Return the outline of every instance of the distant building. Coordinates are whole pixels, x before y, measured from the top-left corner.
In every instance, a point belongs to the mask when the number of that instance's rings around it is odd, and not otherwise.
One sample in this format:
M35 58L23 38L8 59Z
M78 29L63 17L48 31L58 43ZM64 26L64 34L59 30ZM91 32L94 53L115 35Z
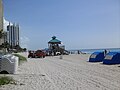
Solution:
M3 7L2 0L0 0L0 32L4 31L3 30ZM2 36L0 39L0 46L3 42L4 44L4 38Z
M10 22L9 25L7 27L7 40L10 45L10 46L15 47L13 46L19 45L19 25L14 25L16 24L10 25Z

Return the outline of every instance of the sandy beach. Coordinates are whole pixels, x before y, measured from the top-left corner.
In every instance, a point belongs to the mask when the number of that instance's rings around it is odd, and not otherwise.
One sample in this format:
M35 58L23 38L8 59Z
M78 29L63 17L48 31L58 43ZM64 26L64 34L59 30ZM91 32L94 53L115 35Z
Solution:
M13 77L16 81L17 85L13 85L11 84L0 87L0 90L120 90L120 65L104 65L101 63L93 63L87 62L90 55L88 54L82 54L76 55L78 54L74 54L72 55L67 55L63 56L63 59L60 59L60 56L50 57L45 57L44 59L40 58L33 58L28 59L28 61L19 66L17 74L13 75L6 75Z

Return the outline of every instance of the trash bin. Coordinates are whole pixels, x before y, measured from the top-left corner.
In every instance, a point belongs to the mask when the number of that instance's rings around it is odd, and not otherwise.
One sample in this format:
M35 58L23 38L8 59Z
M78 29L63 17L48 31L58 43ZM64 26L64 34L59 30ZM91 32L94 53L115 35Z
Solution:
M18 62L19 58L15 56L11 55L5 55L4 57L3 55L0 61L0 72L6 72L10 74L16 74L18 66Z
M103 64L120 64L120 52L109 52L105 57L103 61Z
M104 58L104 52L95 52L92 54L91 55L89 59L89 62L102 62Z

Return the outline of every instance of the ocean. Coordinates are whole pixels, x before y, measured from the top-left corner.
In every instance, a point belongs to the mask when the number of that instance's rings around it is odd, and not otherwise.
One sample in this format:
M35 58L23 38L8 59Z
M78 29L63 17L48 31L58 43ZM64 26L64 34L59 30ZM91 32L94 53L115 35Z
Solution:
M106 49L79 49L77 50L69 50L70 52L77 53L79 51L83 53L90 53L90 54L94 52L102 52ZM120 52L120 48L106 48L107 51L112 52Z

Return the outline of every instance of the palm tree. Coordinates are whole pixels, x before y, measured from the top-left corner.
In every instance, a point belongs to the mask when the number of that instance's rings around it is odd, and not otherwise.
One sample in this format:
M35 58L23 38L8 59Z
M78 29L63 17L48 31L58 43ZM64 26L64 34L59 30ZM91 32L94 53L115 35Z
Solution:
M5 48L10 48L10 44L6 41L7 42L2 43L2 47Z
M0 45L0 49L2 49L4 54L6 53L6 49L9 49L10 47L9 43L6 41L5 41ZM0 39L3 39L6 35L5 31L4 33L3 30L0 30Z

